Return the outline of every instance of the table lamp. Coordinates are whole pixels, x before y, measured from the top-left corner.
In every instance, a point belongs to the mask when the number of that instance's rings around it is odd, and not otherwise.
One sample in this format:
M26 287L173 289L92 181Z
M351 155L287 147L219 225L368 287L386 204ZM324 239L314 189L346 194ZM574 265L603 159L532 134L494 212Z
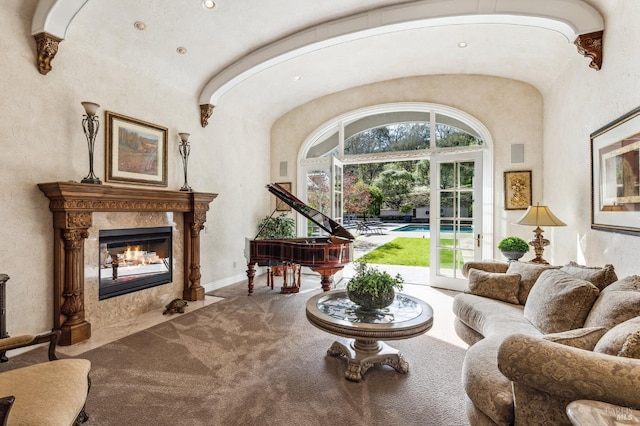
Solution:
M521 225L535 226L534 233L534 238L529 241L529 243L534 249L536 256L531 262L535 263L548 264L548 262L542 258L544 247L550 244L549 240L544 238L542 234L544 232L539 226L567 226L553 214L547 206L540 206L538 202L535 206L529 206L526 212L514 223Z

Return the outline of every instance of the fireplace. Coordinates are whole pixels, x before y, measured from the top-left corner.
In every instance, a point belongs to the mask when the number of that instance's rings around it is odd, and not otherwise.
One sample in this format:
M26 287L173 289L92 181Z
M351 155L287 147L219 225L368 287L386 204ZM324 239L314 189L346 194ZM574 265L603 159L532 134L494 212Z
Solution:
M172 282L172 227L156 227L154 228L143 228L104 230L99 230L99 264L99 299L101 300L129 293Z

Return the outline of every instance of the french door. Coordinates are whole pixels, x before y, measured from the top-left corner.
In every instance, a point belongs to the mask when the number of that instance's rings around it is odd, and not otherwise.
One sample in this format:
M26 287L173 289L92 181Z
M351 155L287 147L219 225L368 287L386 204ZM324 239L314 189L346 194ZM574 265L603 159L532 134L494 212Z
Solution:
M430 255L430 285L461 291L467 287L466 279L461 275L464 262L471 260L480 260L482 255L482 163L482 152L477 152L438 155L431 158L431 186L430 231L431 238Z
M329 157L320 162L316 162L312 165L305 166L303 170L303 176L305 183L302 187L305 191L302 198L311 207L323 213L338 223L343 224L343 164L336 157ZM326 233L311 221L307 220L298 222L298 236L307 237L320 236Z

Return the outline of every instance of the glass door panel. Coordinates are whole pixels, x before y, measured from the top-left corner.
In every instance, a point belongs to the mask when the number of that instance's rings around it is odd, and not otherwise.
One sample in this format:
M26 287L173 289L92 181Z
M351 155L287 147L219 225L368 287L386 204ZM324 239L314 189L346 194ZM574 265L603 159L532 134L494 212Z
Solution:
M479 258L481 249L476 236L481 234L482 219L480 206L482 174L481 153L467 153L465 154L445 155L434 158L432 172L432 202L431 237L431 282L433 286L462 290L466 287L466 281L462 275L463 262Z

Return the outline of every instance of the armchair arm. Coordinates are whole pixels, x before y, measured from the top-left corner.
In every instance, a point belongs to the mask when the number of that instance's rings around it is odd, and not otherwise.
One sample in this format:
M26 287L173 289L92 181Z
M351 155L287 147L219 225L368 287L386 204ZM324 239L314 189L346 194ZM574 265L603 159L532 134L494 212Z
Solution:
M564 345L539 338L520 334L516 334L507 337L500 346L498 354L498 367L505 376L514 382L514 389L519 386L531 388L561 400L578 400L583 399L601 401L625 407L636 408L640 406L640 360L597 353Z
M53 330L53 331L39 335L22 335L0 339L0 353L15 349L49 342L48 356L50 361L56 360L58 359L55 353L55 349L61 332L60 330Z

